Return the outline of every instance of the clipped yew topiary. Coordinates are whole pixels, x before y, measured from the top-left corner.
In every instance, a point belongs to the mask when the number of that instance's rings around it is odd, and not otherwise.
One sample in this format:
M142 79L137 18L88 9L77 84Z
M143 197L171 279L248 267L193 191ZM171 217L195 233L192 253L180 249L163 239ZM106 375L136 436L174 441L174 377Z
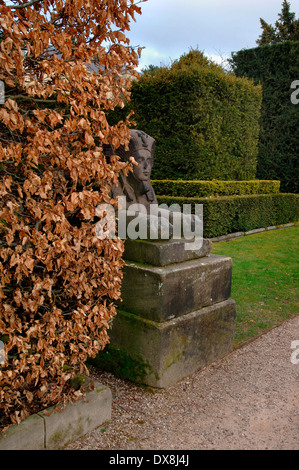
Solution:
M151 73L146 73L133 84L131 100L135 115L136 126L154 137L156 141L155 160L152 175L153 179L193 179L209 180L213 179L232 180L243 180L255 178L256 169L259 126L258 122L261 102L261 86L253 86L252 80L239 78L227 73L219 66L208 60L201 52L196 50L188 53L169 68L160 68Z
M263 95L261 113L257 174L257 178L277 179L281 180L281 191L286 192L299 192L299 141L298 137L299 117L298 91L299 67L298 59L299 53L299 41L287 41L283 42L240 51L233 54L231 61L234 73L240 77L249 77L262 85Z
M169 207L173 204L179 204L182 208L184 204L190 204L193 212L194 210L194 204L203 204L203 221L204 237L211 238L220 236L236 232L244 232L259 228L263 228L285 224L292 222L297 222L299 214L298 207L299 198L298 194L278 193L272 194L257 194L234 196L226 196L205 198L193 197L156 196L159 204L165 204Z
M211 181L193 181L171 180L152 180L152 184L156 194L159 195L163 195L183 197L198 197L221 196L235 195L258 194L266 194L279 193L280 185L280 181L257 180L247 181L219 181L215 180Z

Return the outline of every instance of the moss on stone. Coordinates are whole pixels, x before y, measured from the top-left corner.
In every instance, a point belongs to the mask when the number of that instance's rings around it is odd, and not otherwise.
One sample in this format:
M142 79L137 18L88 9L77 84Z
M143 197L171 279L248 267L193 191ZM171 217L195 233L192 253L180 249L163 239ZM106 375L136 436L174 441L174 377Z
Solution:
M123 379L126 379L137 382L143 380L143 378L153 371L149 363L141 358L133 358L120 349L107 346L104 351L100 351L95 358L91 358L87 361L94 366L104 371L112 372L116 376Z
M70 381L71 387L75 389L75 390L79 390L82 385L86 384L86 377L85 377L82 375L75 375Z

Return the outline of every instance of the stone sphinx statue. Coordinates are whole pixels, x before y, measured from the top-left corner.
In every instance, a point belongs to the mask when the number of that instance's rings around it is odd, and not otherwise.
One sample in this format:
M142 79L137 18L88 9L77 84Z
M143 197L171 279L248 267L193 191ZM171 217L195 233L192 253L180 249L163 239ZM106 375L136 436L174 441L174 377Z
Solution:
M115 150L115 154L119 155L123 161L128 161L132 155L138 165L134 166L133 172L131 172L126 176L121 172L118 186L113 186L113 197L124 196L126 197L126 207L128 208L133 204L142 204L149 212L149 206L152 204L157 204L157 199L152 186L150 179L154 158L154 154L155 140L144 132L137 130L131 130L131 137L128 152L122 146Z
M132 223L134 220L146 228L146 236L140 236L141 239L149 239L168 240L175 238L181 237L182 227L184 224L184 238L190 239L194 238L194 233L202 234L202 221L197 215L182 213L178 204L173 211L162 205L158 206L157 198L150 180L151 172L154 161L154 156L155 140L144 132L139 130L131 130L131 137L128 151L122 146L114 150L110 148L110 152L120 156L123 161L128 161L132 155L138 165L134 165L134 170L126 175L122 172L120 173L118 184L112 188L112 197L115 199L120 198L123 203L118 212L119 220L125 216L127 225Z

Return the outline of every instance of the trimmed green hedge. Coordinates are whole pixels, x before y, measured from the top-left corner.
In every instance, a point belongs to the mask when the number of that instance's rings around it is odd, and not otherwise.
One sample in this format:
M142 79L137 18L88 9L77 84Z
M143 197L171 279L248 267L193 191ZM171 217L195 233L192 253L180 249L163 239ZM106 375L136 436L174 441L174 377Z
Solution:
M194 209L194 204L203 204L204 238L211 238L237 232L243 232L259 228L284 224L297 221L299 216L299 196L295 194L290 194L281 193L277 194L252 195L240 196L228 196L209 198L194 198L163 196L157 196L159 204L165 204L169 207L173 204L179 204L182 208L184 204L191 204Z
M299 140L298 136L299 120L299 104L291 103L291 95L295 90L291 88L292 81L299 80L299 42L286 41L281 43L254 48L233 53L231 61L234 73L238 76L254 79L255 83L262 85L263 93L261 112L257 171L256 178L279 179L281 183L281 191L299 193Z
M145 74L132 84L131 105L135 112L136 126L156 139L155 162L152 173L152 179L178 179L191 180L195 179L208 180L214 179L231 180L247 180L255 178L257 159L260 109L262 96L261 86L255 86L251 80L228 74L220 67L201 57L201 53L197 51L197 57L188 63L188 56L171 68L161 68L152 74Z
M220 196L235 195L258 194L266 194L279 193L280 187L280 181L259 180L245 181L220 181L216 180L210 181L158 180L151 180L156 195L162 195L184 197L197 197Z

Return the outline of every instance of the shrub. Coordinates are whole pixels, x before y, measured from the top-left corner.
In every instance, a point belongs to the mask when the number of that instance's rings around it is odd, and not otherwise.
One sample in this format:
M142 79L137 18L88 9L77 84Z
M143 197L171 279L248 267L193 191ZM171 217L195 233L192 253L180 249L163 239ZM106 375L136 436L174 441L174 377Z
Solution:
M203 204L204 237L211 238L236 232L242 232L265 227L284 224L297 221L299 213L298 209L299 201L299 196L295 194L284 194L280 193L278 194L235 196L229 196L206 198L194 198L163 196L157 196L159 204L166 204L170 207L173 204L178 204L183 208L183 204L191 204L194 212L194 204Z
M0 428L19 422L31 413L67 400L78 398L82 392L70 386L77 371L88 373L85 361L107 345L109 324L116 312L114 303L120 295L123 242L119 239L99 240L95 234L95 211L98 204L111 201L110 188L117 181L119 172L125 165L115 157L107 161L102 150L103 144L126 145L129 141L128 121L109 127L105 113L128 97L126 78L121 73L125 68L131 72L138 63L138 55L128 44L124 32L129 29L129 20L139 8L126 0L82 2L41 0L32 6L31 2L10 5L0 4L0 35L2 39L0 57L0 79L6 83L5 105L0 107L0 298L0 339L5 345L6 360L0 366ZM87 63L96 60L94 71L87 68ZM102 47L103 40L110 42L109 50Z
M133 83L131 101L135 114L136 126L156 139L155 162L152 174L153 179L182 179L191 180L198 179L209 180L213 179L234 180L242 180L255 178L259 127L258 123L261 100L261 87L253 85L251 80L238 78L225 72L221 67L208 61L198 50L195 59L187 55L170 68L160 68L154 73L145 75Z
M285 41L287 42L259 47L247 50L242 50L232 55L231 63L235 74L240 77L248 77L261 84L263 89L263 96L261 113L257 173L257 178L277 179L281 180L281 191L286 192L299 192L299 168L298 135L299 120L298 105L291 103L291 95L294 91L291 87L292 82L299 79L299 65L298 61L299 51L299 42Z
M194 181L152 180L153 187L157 195L161 195L185 197L199 197L233 195L258 194L279 193L280 185L279 181L256 180L248 181L220 181L216 180L212 181Z

